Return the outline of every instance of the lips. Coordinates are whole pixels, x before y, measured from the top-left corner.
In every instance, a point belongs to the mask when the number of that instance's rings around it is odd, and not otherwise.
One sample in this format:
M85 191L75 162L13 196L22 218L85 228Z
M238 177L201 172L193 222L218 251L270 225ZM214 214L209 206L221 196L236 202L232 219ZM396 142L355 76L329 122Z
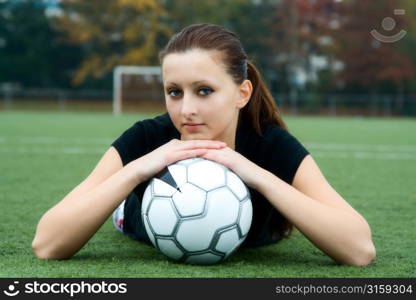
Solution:
M201 123L183 123L183 126L186 130L191 131L197 131L205 124Z
M202 123L184 123L184 126L195 126L204 125Z

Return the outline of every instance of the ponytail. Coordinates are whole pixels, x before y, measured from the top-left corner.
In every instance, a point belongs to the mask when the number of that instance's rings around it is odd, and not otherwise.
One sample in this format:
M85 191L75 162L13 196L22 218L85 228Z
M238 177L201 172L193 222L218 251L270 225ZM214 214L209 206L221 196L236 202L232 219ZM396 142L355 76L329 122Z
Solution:
M280 112L275 102L273 97L267 88L258 70L251 61L247 60L247 78L251 81L253 88L252 94L248 103L242 110L240 118L245 122L249 122L255 130L257 134L262 135L262 131L261 128L263 124L274 124L286 130L287 130L287 127L281 116Z
M275 102L273 97L267 88L257 69L252 62L247 60L247 78L251 81L253 88L252 94L248 103L240 112L240 121L249 122L258 135L262 135L261 126L267 124L274 124L285 130L289 130L282 118L279 110ZM280 238L285 238L289 236L293 229L293 224L282 216L279 217L279 221L274 223L271 229L273 239Z

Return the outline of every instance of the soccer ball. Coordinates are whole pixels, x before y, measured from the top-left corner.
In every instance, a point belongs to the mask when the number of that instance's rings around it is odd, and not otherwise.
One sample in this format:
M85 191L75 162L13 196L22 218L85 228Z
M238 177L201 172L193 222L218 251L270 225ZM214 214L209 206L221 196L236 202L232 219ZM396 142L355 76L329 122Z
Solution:
M193 264L215 264L227 258L245 239L251 226L252 216L252 205L248 189L236 174L221 164L200 158L183 160L169 166L150 181L145 191L142 203L141 213L147 233L153 245L162 253L172 259L182 262Z

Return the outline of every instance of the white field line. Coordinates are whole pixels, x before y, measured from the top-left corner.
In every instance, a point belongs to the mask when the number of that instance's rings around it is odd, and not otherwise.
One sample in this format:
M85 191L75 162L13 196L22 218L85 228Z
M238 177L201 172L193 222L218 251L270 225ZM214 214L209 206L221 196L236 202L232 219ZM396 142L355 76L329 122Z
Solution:
M416 146L410 145L382 145L360 144L333 144L305 143L305 147L314 157L325 158L361 159L390 160L416 160Z
M416 145L382 145L360 144L331 144L309 143L305 143L305 147L308 149L325 150L348 151L367 151L388 152L416 152Z
M80 147L59 147L55 148L45 147L4 147L0 146L0 152L7 153L11 153L34 154L79 154L83 155L90 154L104 154L107 148L85 147L86 148Z
M37 137L4 137L0 136L0 152L5 153L22 153L45 154L76 154L80 155L87 154L104 154L105 150L109 147L112 141L110 138L83 138ZM364 159L389 160L416 160L416 145L384 145L356 144L304 143L306 148L314 157L325 158Z
M71 137L73 138L63 137L39 137L41 136L33 137L26 137L22 136L12 137L8 137L0 136L0 144L6 144L10 143L17 144L15 143L22 144L103 144L110 145L113 140L109 138L79 138Z
M404 153L384 153L362 152L356 152L358 151L350 152L328 152L310 151L311 155L318 158L331 158L354 159L364 159L368 160L372 159L379 160L416 160L416 154Z

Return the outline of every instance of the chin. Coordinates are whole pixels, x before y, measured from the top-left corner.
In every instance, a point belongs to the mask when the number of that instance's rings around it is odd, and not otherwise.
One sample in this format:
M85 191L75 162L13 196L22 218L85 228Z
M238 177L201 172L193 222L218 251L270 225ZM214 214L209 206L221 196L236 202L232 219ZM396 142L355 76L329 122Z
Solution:
M210 140L213 138L205 134L199 133L189 134L191 133L187 133L185 134L181 134L181 140Z

